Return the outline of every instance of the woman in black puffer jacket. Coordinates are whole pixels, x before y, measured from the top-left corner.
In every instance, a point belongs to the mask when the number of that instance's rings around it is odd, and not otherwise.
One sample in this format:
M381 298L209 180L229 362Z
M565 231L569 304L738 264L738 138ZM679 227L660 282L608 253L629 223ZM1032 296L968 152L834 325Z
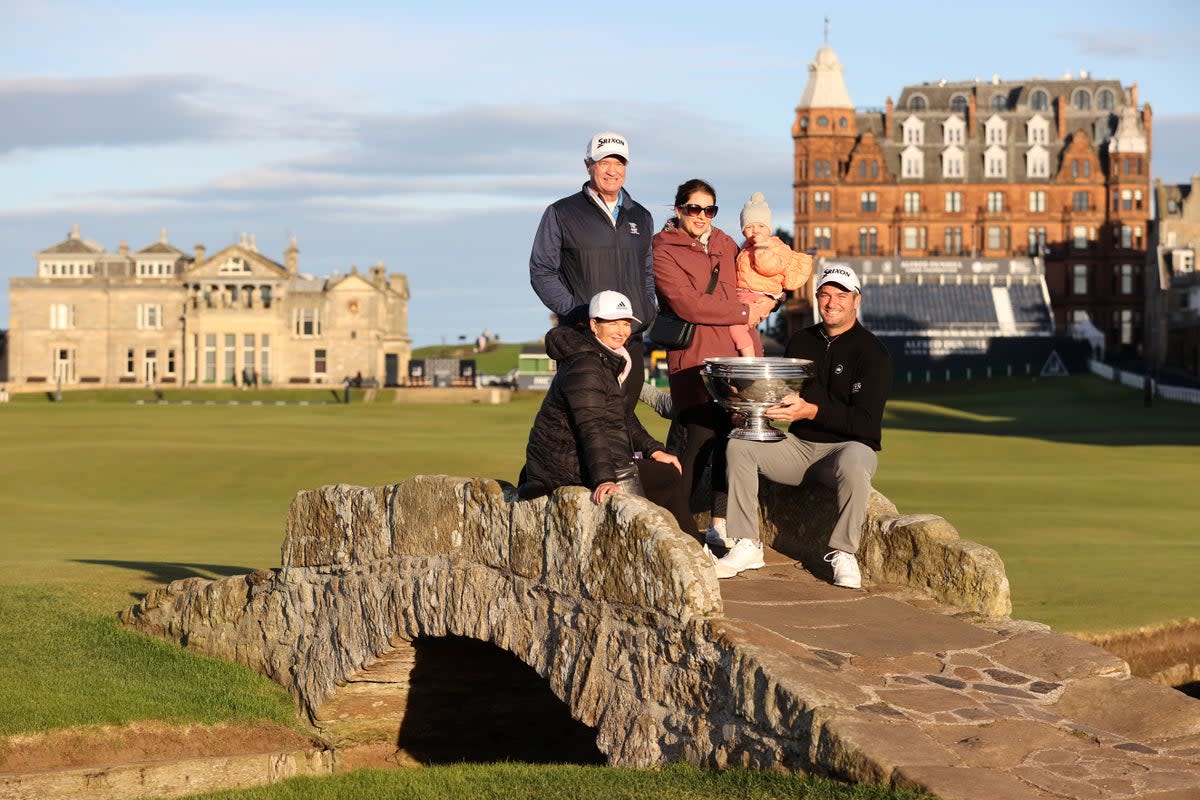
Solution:
M626 491L618 483L635 469L646 497L670 511L683 531L699 539L698 529L688 509L682 489L679 461L647 432L632 410L624 404L622 386L625 380L642 380L642 375L630 375L631 361L624 346L634 325L641 324L632 314L630 300L616 291L602 291L590 300L588 329L564 324L549 331L546 337L547 354L557 362L557 371L530 431L525 464L519 481L518 494L523 499L537 498L565 485L582 485L591 489L593 501L600 504L611 495Z

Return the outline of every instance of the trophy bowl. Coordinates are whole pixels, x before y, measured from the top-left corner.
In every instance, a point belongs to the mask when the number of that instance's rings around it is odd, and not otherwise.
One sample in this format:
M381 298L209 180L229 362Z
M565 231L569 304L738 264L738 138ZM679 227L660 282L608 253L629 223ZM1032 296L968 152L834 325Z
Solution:
M773 427L763 413L768 408L777 404L788 394L799 393L811 377L812 361L807 359L776 357L721 357L705 359L701 373L704 384L711 397L725 409L742 415L742 422L729 433L730 438L769 442L785 439L784 433Z

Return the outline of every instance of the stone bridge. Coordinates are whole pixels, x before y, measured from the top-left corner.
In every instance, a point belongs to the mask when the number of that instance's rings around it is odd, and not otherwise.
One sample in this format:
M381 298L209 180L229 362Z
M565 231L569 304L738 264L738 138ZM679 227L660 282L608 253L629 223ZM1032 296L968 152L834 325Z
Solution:
M853 592L828 585L820 546L834 514L832 494L819 487L764 486L764 538L772 547L766 568L718 583L706 556L663 510L642 499L618 496L597 508L583 488L567 488L535 501L515 502L512 486L488 480L421 475L401 484L379 487L328 486L298 494L288 513L281 568L217 580L189 578L155 591L121 616L126 625L253 668L285 686L308 719L342 752L374 746L420 762L497 757L596 761L646 768L681 759L709 769L735 765L802 771L930 791L944 798L1153 798L1171 800L1200 797L1200 704L1173 690L1129 675L1127 664L1107 652L1034 623L1013 620L1003 565L991 549L961 539L945 519L902 515L879 493L873 497L861 558L866 590Z

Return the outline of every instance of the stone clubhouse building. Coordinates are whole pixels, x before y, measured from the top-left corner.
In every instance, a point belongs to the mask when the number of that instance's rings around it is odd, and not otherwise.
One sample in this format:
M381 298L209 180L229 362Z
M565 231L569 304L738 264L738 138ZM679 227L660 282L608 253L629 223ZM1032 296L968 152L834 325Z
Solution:
M407 321L409 292L406 275L387 272L381 262L362 274L356 269L322 279L299 272L299 251L293 238L280 264L259 252L251 235L208 256L202 244L190 255L171 245L164 229L158 241L132 253L124 242L114 253L82 237L76 225L65 240L35 253L36 277L10 279L10 329L8 333L8 382L12 388L140 385L215 386L337 384L354 375L384 385L399 385L412 355Z

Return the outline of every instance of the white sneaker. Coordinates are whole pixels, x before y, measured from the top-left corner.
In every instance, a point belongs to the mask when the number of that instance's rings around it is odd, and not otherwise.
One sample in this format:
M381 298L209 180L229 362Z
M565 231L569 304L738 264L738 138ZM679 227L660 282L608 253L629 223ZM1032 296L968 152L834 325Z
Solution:
M833 550L824 557L825 561L831 564L834 578L833 583L838 586L857 589L861 587L861 574L856 557L852 554L838 550Z
M705 542L711 547L719 547L727 550L733 547L734 540L727 537L726 524L725 520L721 518L715 518L711 523L705 534Z
M726 554L716 562L717 578L727 578L732 577L746 570L762 568L764 564L761 539L740 538L733 541L733 545Z

